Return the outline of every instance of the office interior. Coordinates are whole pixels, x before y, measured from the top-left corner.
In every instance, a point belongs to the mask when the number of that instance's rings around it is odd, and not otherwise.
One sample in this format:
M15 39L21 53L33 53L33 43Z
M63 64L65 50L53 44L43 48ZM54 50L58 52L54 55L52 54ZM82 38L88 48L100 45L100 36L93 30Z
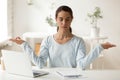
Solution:
M49 25L46 20L46 17L50 17L51 16L55 22L54 16L55 14L55 10L61 5L66 5L71 7L73 11L74 18L72 23L71 25L73 33L74 34L85 39L88 52L91 48L91 45L94 44L106 42L110 42L115 44L116 46L117 47L106 50L103 51L101 56L94 61L91 68L91 66L90 65L88 69L100 69L98 70L108 69L112 69L110 70L116 69L120 69L120 57L119 59L120 53L120 14L120 0L7 0L7 25L7 33L8 37L14 38L17 36L23 37L29 42L33 49L37 52L39 51L40 45L42 41L42 39L48 35L53 34L56 32L56 27L54 26ZM92 12L95 8L95 7L99 7L101 9L101 13L103 17L103 18L98 20L98 24L97 25L100 29L99 36L96 36L100 39L97 39L95 38L97 37L92 37L93 38L95 39L93 42L91 42L91 26L92 26L89 21L88 18L87 14ZM22 50L17 44L9 42L5 46L6 42L7 41L3 41L3 44L1 41L0 45L0 49L5 49L18 51L22 51ZM3 27L4 26L0 27L2 29ZM0 52L0 56L2 56L1 54Z

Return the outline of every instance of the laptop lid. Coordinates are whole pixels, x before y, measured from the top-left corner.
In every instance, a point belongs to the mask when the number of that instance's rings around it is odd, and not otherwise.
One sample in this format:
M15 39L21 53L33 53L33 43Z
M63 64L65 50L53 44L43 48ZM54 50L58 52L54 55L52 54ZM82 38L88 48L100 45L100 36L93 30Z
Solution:
M34 77L31 64L30 60L27 54L26 54L22 52L13 51L7 50L0 50L2 51L2 55L4 60L5 68L6 72L13 74L21 75L30 77Z

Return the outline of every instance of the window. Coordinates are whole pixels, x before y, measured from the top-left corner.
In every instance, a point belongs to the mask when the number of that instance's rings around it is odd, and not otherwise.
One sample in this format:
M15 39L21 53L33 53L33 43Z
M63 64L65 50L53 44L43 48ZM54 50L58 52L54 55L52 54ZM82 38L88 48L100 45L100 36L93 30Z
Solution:
M8 33L7 28L7 0L0 0L0 42L1 42L6 39L7 35L7 31Z
M11 11L13 11L11 9L12 4L11 4L12 3L12 0L8 0L8 1L7 0L0 0L0 43L5 41L5 40L8 39L8 36L11 36L11 34L9 34L11 32L11 25L12 23L10 23L11 22L11 17L10 16L11 16ZM8 7L10 10L8 10ZM11 6L10 5L11 5Z

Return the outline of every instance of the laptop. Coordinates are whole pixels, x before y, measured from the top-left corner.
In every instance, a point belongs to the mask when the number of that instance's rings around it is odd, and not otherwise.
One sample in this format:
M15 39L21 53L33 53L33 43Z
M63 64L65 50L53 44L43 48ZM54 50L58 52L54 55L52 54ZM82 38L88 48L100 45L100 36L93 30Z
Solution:
M34 70L36 71L32 70L31 60L30 62L29 56L26 54L27 53L14 51L8 50L1 50L2 54L4 60L5 70L7 73L19 75L23 76L32 77L36 77L46 75L50 73L42 70Z

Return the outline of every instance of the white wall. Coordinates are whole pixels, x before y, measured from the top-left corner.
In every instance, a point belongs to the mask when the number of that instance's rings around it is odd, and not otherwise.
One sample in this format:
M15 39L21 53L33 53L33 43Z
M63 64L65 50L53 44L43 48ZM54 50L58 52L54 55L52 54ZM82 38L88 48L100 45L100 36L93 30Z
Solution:
M80 36L89 36L90 32L90 24L86 21L85 20L87 17L87 13L93 9L94 9L95 6L99 6L103 12L103 19L100 20L98 24L101 30L100 35L104 36L108 36L109 39L107 41L111 42L117 45L117 47L115 48L110 49L106 51L104 65L105 63L107 69L120 69L120 57L119 59L120 53L120 16L120 0L33 0L33 5L27 5L26 0L14 0L14 36L20 36L25 32L31 31L34 32L49 32L50 28L48 24L46 23L45 18L51 13L53 17L54 15L54 13L58 6L62 5L66 5L70 6L73 10L74 14L74 19L72 25L73 33ZM50 9L49 9L52 2L53 1L55 2L55 6L52 13L51 11L50 13Z

